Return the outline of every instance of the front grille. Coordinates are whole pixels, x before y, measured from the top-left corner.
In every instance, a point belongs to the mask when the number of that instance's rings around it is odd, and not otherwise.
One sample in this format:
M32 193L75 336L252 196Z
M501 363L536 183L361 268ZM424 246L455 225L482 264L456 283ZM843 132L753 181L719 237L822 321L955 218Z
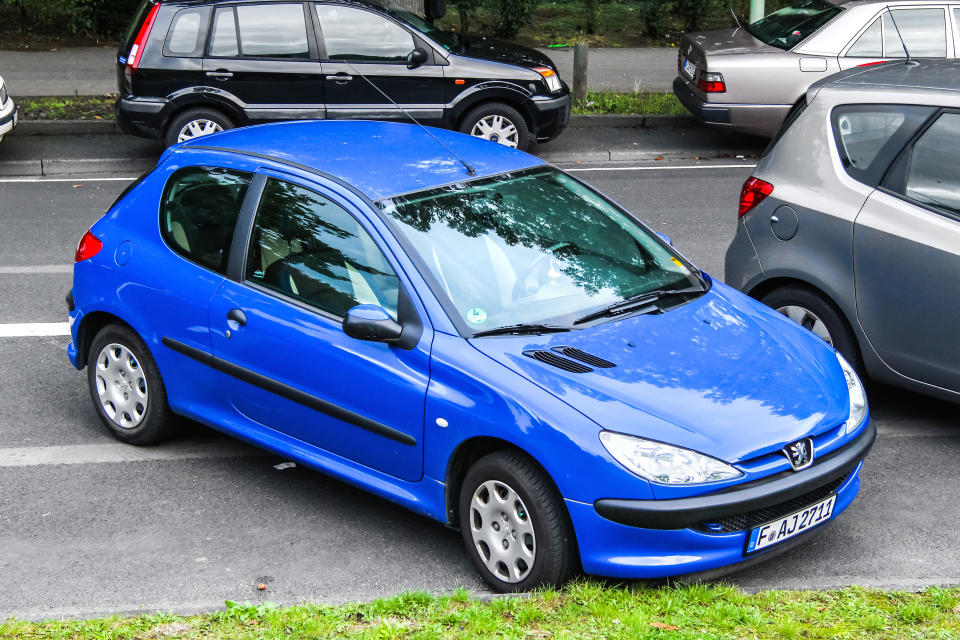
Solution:
M697 531L714 534L729 533L747 530L793 513L826 498L843 484L848 476L842 476L825 485L790 500L768 507L745 513L729 516L698 524L690 527Z

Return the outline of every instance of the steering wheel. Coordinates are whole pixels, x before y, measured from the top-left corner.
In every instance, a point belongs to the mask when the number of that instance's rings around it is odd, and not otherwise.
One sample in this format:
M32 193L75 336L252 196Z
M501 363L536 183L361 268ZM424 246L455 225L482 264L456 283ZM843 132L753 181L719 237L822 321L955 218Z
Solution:
M545 274L549 272L549 266L555 259L553 253L558 250L567 247L574 247L575 245L570 242L559 242L547 248L547 251L534 258L517 278L512 291L512 299L517 300L521 298L529 296L542 286ZM530 287L529 278L534 275L538 275L534 284L535 288Z

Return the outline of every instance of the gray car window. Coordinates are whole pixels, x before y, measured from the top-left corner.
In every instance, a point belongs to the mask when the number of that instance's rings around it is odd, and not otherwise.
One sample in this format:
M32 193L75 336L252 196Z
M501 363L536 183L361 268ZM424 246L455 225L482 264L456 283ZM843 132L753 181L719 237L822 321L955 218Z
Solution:
M881 21L878 17L856 41L846 54L847 57L855 57L878 58L883 57L882 38L882 30Z
M932 107L897 105L844 105L834 109L832 115L834 134L840 157L848 174L855 179L871 186L877 185L896 155L906 144L910 137L918 130L933 111Z
M309 51L304 13L301 4L272 4L266 5L240 5L236 7L240 38L241 55L258 57L309 58Z
M416 46L412 34L389 19L364 10L338 5L315 5L322 31L328 58L332 60L346 60L366 62L403 62Z
M918 202L938 208L954 214L960 214L960 114L947 113L940 116L917 140L911 152L910 162L905 185L904 195Z
M898 9L892 11L893 18L890 11L883 13L884 57L897 58L907 57L903 47L903 42L905 42L911 56L916 57L942 58L947 56L946 31L946 18L944 10L939 8L923 9Z

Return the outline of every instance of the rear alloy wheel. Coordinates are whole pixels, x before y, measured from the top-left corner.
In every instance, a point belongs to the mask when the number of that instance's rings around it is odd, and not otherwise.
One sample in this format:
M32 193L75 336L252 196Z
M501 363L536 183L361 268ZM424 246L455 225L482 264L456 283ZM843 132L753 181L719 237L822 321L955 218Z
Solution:
M822 340L836 349L857 371L862 379L864 373L858 345L852 331L844 318L834 304L818 293L805 287L790 285L773 290L762 297L760 301L809 330Z
M539 586L559 586L570 577L576 566L574 536L562 501L543 471L521 452L501 451L484 456L469 469L461 489L459 514L462 536L468 552L484 579L498 592L521 592Z
M168 126L165 138L165 142L167 146L194 139L233 128L233 122L219 111L208 109L191 109L178 116Z
M90 394L102 422L119 440L138 445L154 444L170 436L177 427L176 418L167 405L165 388L154 360L141 339L130 328L120 325L109 325L101 330L94 338L89 351L87 370Z
M511 106L500 103L489 103L478 107L473 110L463 119L460 131L467 134L492 141L513 148L526 150L529 140L529 132L525 121L520 113Z

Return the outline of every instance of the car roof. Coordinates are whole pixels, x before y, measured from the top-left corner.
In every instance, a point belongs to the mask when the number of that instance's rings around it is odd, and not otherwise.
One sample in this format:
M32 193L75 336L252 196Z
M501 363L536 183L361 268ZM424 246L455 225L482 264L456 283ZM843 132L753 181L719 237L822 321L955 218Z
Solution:
M861 68L854 68L837 74L822 81L822 87L829 89L854 89L868 91L909 90L923 93L945 93L956 97L960 91L957 84L957 79L960 75L960 60L931 60L927 59L908 62L901 60L893 61Z
M486 140L442 129L422 127L408 123L340 120L336 121L296 121L240 128L191 140L176 147L173 153L194 148L210 148L265 158L329 176L351 185L367 197L374 200L546 164L542 160L526 153ZM475 173L471 176L457 156L472 167Z

